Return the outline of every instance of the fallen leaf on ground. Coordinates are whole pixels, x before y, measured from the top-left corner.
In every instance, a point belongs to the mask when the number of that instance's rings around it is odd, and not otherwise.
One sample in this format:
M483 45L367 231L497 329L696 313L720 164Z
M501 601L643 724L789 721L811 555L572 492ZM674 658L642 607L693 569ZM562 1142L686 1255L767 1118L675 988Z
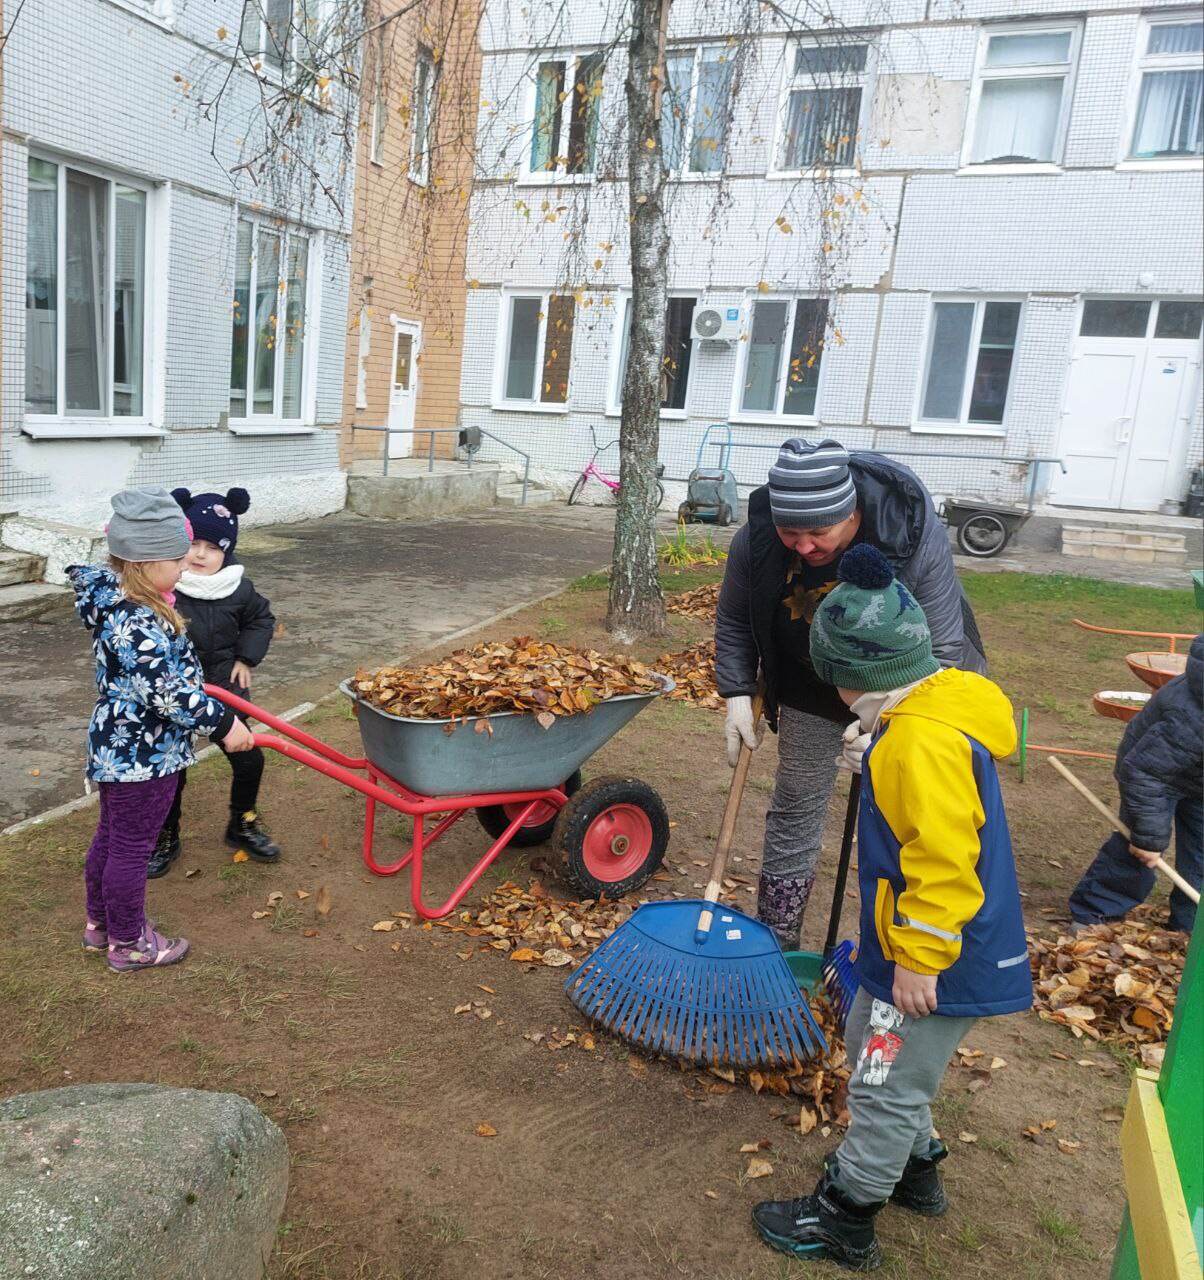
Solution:
M372 931L379 932L388 932L393 930L396 926L396 922L392 918L378 921L372 925Z
M969 1131L961 1131L958 1135L959 1141L966 1144L972 1144L978 1142L978 1135Z
M279 891L273 891L267 895L267 902L269 906L275 906L283 901L283 893Z
M558 948L549 948L543 953L542 962L546 967L562 967L572 963L572 957L566 952Z
M494 1127L486 1123L482 1123L477 1125L474 1131L476 1136L485 1137L490 1137L497 1136L498 1132Z
M278 1090L274 1088L265 1088L261 1087L259 1091L261 1095L266 1098L275 1098L278 1094Z
M813 1130L816 1126L818 1122L818 1117L816 1113L806 1107L800 1107L798 1127L800 1134L805 1135Z
M308 938L319 937L319 930L311 928L309 928L302 931L303 936Z
M231 859L233 863L241 863L249 861L249 856L245 850L238 849L233 855Z
M317 891L315 902L315 911L322 916L327 916L331 913L332 905L331 896L329 890L324 886Z
M266 918L272 915L272 912L265 910L257 910L252 912L252 919L257 920Z
M1081 1148L1081 1142L1060 1138L1056 1141L1058 1149L1065 1154L1071 1154L1077 1151Z
M477 984L478 989L490 994L496 994L495 989L483 983L479 983Z
M534 949L527 947L522 947L510 952L509 957L511 961L523 963L526 962L539 962L540 956Z
M185 878L192 878L200 874L200 868L193 868L185 871Z
M709 1189L704 1191L704 1196L715 1201L719 1199L718 1193Z
M757 1157L750 1160L745 1174L746 1178L750 1180L766 1176L772 1175L774 1171L773 1165L764 1158Z
M992 1058L989 1069L993 1071L1005 1068L1007 1064L1006 1060L1001 1057L997 1056Z
M298 899L302 901L308 899L311 895L307 890L297 889L295 892Z
M1110 1107L1105 1109L1101 1113L1101 1118L1110 1123L1121 1123L1124 1118L1124 1113L1122 1109L1117 1107Z

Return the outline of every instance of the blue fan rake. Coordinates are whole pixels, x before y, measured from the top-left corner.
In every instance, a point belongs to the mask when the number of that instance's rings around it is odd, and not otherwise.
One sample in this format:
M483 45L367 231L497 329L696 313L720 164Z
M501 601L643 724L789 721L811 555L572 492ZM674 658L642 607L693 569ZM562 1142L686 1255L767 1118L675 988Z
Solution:
M749 916L719 904L718 899L751 757L748 746L742 746L726 805L704 899L644 904L569 977L565 988L570 1000L583 1014L627 1042L649 1053L661 1053L709 1066L787 1066L826 1051L827 1045L772 930ZM760 713L760 698L754 704L754 724Z

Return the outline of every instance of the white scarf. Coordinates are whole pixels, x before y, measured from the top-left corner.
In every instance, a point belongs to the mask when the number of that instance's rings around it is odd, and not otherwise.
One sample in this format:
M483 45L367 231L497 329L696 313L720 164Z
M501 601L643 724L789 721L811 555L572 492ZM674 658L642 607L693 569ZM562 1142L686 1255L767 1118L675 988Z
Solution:
M246 567L241 564L230 564L212 574L204 575L185 570L176 586L176 591L194 599L211 601L223 599L231 595L240 586Z
M883 713L894 708L920 684L931 677L926 677L895 689L880 691L867 691L851 703L849 708L858 718L863 733L872 734L877 732Z

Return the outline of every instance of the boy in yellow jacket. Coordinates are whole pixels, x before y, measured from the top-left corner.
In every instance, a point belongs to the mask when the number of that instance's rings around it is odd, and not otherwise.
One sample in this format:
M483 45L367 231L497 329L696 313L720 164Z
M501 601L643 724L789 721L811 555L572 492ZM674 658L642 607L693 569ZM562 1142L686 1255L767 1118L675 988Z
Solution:
M995 684L977 674L938 666L923 613L880 551L857 545L840 561L840 582L817 611L810 633L811 661L823 680L834 685L872 740L863 757L858 849L861 904L857 995L847 1022L850 1128L811 1196L760 1204L752 1211L757 1229L770 1246L796 1256L830 1259L854 1270L874 1270L882 1261L873 1219L888 1201L925 1216L944 1214L947 1204L937 1167L948 1151L933 1135L930 1107L953 1051L977 1018L1025 1010L1032 1005L1031 975L1011 845L995 765L1016 747L1011 705Z

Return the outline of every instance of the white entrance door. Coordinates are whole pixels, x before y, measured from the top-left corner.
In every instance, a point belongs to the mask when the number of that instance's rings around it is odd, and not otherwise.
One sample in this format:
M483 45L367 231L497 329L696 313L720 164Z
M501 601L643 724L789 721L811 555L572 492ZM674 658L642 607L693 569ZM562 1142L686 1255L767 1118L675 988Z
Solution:
M1185 464L1191 408L1200 365L1198 339L1189 336L1193 317L1179 313L1192 304L1100 300L1085 303L1083 334L1077 339L1066 394L1058 452L1067 466L1066 474L1055 477L1050 500L1061 505L1151 511L1181 492L1180 473ZM1158 331L1165 327L1176 336L1161 338ZM1089 333L1095 326L1106 332ZM1115 331L1128 326L1123 336Z
M391 429L405 429L412 432L414 425L419 373L418 360L421 338L421 325L417 322L403 321L393 317L394 337L389 404L388 425ZM414 450L414 436L410 434L390 434L389 439L389 457L408 457Z

